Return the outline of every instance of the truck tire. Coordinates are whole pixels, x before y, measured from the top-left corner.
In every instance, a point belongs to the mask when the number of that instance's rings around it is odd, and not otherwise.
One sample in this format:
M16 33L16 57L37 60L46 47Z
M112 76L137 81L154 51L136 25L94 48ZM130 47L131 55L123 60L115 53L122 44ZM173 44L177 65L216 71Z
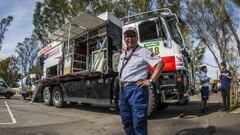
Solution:
M156 91L154 87L151 85L150 85L148 89L149 89L149 96L148 111L148 116L150 116L157 110L158 104L157 104L159 100L158 101L158 96Z
M52 102L55 107L60 108L64 107L65 106L64 97L60 87L59 86L55 86L53 89L52 98Z
M43 91L43 96L44 104L48 106L52 106L52 95L49 87L45 87Z

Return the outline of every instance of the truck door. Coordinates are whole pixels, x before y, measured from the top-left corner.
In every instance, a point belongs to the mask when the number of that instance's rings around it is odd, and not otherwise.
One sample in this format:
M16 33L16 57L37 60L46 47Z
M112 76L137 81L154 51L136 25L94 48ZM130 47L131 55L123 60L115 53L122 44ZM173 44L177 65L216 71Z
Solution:
M166 26L163 22L163 18L162 17L158 17L157 21L156 19L157 28L158 26L159 38L160 36L163 41L163 46L165 47L169 47L170 49L171 45L170 40L170 36L168 32L168 30Z
M155 55L159 55L163 44L163 40L159 32L159 28L156 19L150 19L152 20L147 20L140 23L139 23L138 27L139 31L139 39L140 45L147 48L152 51Z

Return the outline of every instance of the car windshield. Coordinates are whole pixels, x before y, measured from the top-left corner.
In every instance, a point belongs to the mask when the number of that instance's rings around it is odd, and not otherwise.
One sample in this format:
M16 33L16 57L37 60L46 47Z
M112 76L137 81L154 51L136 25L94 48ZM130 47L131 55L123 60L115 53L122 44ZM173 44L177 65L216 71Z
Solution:
M179 31L177 27L177 23L175 17L166 17L166 21L168 26L169 31L171 35L171 36L175 42L181 46L183 45L183 41Z
M6 83L2 81L0 81L0 87L7 88L8 87Z

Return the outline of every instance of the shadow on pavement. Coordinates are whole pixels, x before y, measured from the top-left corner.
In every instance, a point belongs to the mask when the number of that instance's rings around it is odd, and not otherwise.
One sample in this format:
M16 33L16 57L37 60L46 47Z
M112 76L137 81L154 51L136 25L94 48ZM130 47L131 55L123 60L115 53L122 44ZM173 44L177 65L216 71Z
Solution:
M176 133L175 135L212 135L216 133L216 131L215 126L209 126L205 128L196 128L188 129L184 129Z
M85 104L81 105L83 104L75 104L77 105L67 104L69 105L65 105L67 106L63 108L66 109L76 109L92 112L104 113L108 114L117 115L119 114L114 110L110 110L112 109L110 107L102 106L89 105Z
M50 130L52 129L44 128L47 126L40 126L36 127L30 127L14 128L0 128L1 132L1 135L61 135L61 133Z
M205 112L206 113L201 113L200 110L200 101L190 101L189 104L188 104L184 106L179 106L174 104L170 104L165 110L155 112L150 118L151 119L163 119L175 117L184 118L191 118L198 117L210 114L216 112L217 112L222 108L222 104L220 103L209 103L208 106L210 110Z
M209 126L205 128L204 127L196 128L191 128L183 129L177 132L175 135L239 135L239 132L237 126L236 126L233 128L229 129L229 127L221 127Z
M0 96L0 100L18 100L22 98L20 97L14 96L9 99L5 98L4 96Z

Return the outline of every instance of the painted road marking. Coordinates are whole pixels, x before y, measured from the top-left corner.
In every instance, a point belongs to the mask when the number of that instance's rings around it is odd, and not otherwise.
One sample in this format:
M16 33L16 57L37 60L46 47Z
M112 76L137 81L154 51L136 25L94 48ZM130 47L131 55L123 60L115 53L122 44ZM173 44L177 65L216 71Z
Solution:
M5 100L5 104L7 108L7 112L8 111L10 116L12 120L12 122L10 123L0 123L0 125L3 124L16 124L17 122L12 113L9 106L8 105L6 101Z

